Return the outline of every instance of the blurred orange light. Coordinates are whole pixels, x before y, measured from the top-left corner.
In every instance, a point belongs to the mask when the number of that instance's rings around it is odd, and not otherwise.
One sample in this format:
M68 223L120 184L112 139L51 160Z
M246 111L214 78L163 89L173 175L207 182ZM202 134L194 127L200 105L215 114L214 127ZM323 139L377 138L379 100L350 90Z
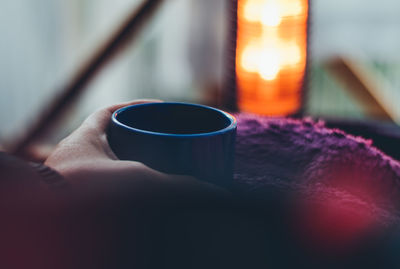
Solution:
M236 75L238 83L238 104L240 109L245 111L269 115L286 115L296 112L300 107L302 82L305 72L307 53L307 32L308 0L238 0L238 18Z
M264 6L260 7L261 9L261 21L263 25L272 27L277 26L281 23L282 19L280 8L278 1L267 1Z
M304 2L306 1L300 0L242 0L243 4L244 4L242 13L245 19L251 22L260 22L266 26L278 26L281 22L284 17L302 15L302 14L306 8L304 8Z

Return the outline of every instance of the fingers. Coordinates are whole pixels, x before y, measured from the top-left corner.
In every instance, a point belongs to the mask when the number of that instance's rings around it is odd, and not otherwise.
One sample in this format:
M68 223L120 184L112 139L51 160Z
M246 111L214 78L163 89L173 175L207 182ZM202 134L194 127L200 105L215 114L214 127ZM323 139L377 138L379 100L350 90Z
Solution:
M119 190L122 192L116 196L121 197L122 193L126 193L130 197L134 197L143 200L142 203L154 204L160 203L164 205L169 202L174 203L179 201L211 203L216 200L224 199L230 197L229 191L207 182L199 180L191 176L168 174L155 170L141 163L128 161L117 161L112 164L118 167L112 175L113 178L117 173L121 184ZM112 183L116 184L115 179ZM109 188L105 191L109 192Z
M138 183L137 179L140 178L144 179L142 182L143 185L147 185L149 190L154 194L156 188L157 189L161 190L162 194L177 195L182 197L186 196L194 198L196 196L222 197L230 195L228 191L222 188L208 182L200 180L194 177L187 175L180 175L163 173L153 169L141 163L126 161L121 161L128 165L132 165L132 172L130 180L134 179L136 185Z
M70 176L74 181L77 186L88 195L92 195L119 199L125 197L130 200L138 202L142 205L164 205L170 202L174 203L178 201L194 201L201 200L208 203L216 199L223 199L229 196L228 191L203 181L198 180L190 176L166 174L155 170L139 162L127 161L95 160L95 161L86 162L83 169L75 169L75 174Z
M129 102L113 105L99 110L90 115L84 122L82 125L82 128L88 128L93 129L100 133L104 133L106 130L109 124L112 114L117 110L121 108L126 106L138 104L149 103L162 102L161 100L153 99L137 99L139 100L134 100Z

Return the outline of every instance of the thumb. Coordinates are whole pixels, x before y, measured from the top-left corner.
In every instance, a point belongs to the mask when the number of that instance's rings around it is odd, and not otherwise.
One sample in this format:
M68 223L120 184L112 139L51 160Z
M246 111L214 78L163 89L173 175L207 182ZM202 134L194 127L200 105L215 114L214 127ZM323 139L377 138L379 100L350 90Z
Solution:
M112 114L117 110L126 106L138 104L151 103L162 102L161 100L153 99L138 99L132 101L118 104L107 107L99 110L90 115L83 123L81 127L82 128L86 129L87 128L91 130L95 130L99 133L104 133L109 125Z

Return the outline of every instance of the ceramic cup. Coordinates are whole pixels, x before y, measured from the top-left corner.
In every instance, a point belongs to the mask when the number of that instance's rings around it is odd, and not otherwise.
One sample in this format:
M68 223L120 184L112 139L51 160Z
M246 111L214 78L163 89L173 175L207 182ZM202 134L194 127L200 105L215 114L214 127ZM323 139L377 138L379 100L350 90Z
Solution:
M190 175L202 180L223 186L229 185L233 177L234 154L237 123L235 118L230 114L215 108L196 104L163 102L165 103L150 103L133 105L122 108L113 113L111 122L108 132L108 140L111 147L117 157L123 160L139 161L152 168L164 173Z

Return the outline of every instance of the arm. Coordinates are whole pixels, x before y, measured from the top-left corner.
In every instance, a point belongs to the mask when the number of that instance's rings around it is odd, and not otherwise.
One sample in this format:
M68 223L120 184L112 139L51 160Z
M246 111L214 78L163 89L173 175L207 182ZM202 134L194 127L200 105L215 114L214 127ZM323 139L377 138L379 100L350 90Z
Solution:
M106 137L106 132L112 113L120 107L139 102L134 102L101 109L93 114L74 132L60 143L43 165L32 165L10 156L1 155L0 167L1 177L0 216L2 220L0 224L0 253L0 268L7 268L83 268L99 268L99 264L105 264L104 258L111 260L116 243L121 249L122 242L114 242L115 238L126 240L128 232L135 234L133 226L139 222L148 224L146 212L144 217L139 213L148 211L139 210L135 214L131 206L145 208L149 202L156 207L176 200L170 198L183 198L208 195L218 196L221 190L190 177L163 174L137 162L118 160L108 145ZM51 189L47 186L63 186L62 190L67 190L67 196ZM10 200L23 209L16 214L16 206L10 206ZM154 212L165 212L161 209ZM181 204L186 205L187 199Z

